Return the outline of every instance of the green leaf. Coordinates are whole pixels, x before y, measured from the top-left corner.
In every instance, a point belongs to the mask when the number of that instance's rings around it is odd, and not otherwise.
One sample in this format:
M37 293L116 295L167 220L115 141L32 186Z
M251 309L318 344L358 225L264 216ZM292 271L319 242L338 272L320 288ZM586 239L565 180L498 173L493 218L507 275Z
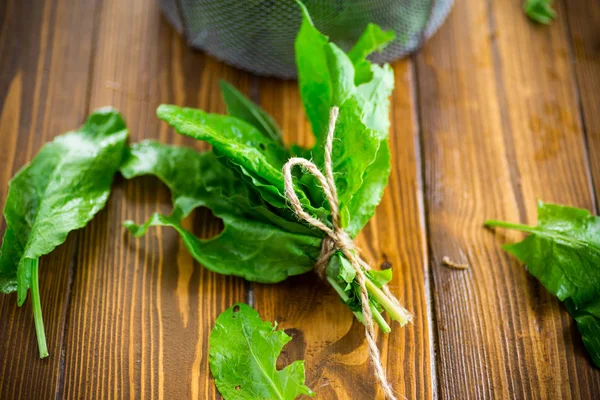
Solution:
M339 272L338 277L348 284L344 290L348 291L356 276L356 271L348 261L339 252L335 255L339 262Z
M380 140L387 139L390 126L389 112L390 108L390 103L389 99L394 87L394 74L392 68L387 64L383 66L371 65L371 70L373 75L371 80L362 84L357 87L358 94L361 101L362 113L362 118L365 125L372 130L376 131Z
M267 204L258 196L252 197L252 193L235 173L223 166L211 152L199 153L191 149L164 145L149 141L132 146L120 172L128 179L142 175L155 175L172 190L174 209L172 216L156 214L140 227L129 220L124 225L136 236L144 235L150 226L170 226L177 230L193 257L207 268L221 274L241 276L248 280L269 283L279 282L291 275L298 275L312 270L315 261L319 254L322 234L295 221L290 221L272 212ZM215 215L223 220L224 231L213 239L201 240L182 227L181 222L193 209L201 206L209 207Z
M565 302L568 310L576 320L585 345L595 364L600 366L600 287L600 218L593 216L586 210L564 206L539 202L538 207L538 225L534 227L497 221L487 221L486 225L518 230L532 234L521 242L505 246L506 250L513 254L526 264L529 272L539 280L547 290Z
M300 89L305 109L310 121L316 138L316 144L311 153L316 164L322 167L324 160L324 145L330 110L334 105L340 108L335 134L332 158L343 226L353 237L363 227L372 215L382 196L389 174L389 149L386 141L389 128L389 96L393 87L393 72L389 66L379 67L368 62L365 57L372 51L382 48L394 35L390 32L386 33L373 25L369 26L349 56L332 43L314 27L305 7L301 5L303 12L303 21L296 42L296 56ZM322 198L321 192L313 178L303 178L303 183L309 188L311 199Z
M363 176L363 182L361 187L353 197L348 207L348 212L350 215L348 224L345 231L354 238L365 226L374 214L376 208L382 199L385 188L387 185L391 169L389 145L387 140L382 141L375 160L371 165L369 165Z
M368 275L369 277L377 287L381 288L382 287L391 281L392 277L392 269L390 268L391 269L379 270L374 270L368 271Z
M289 157L289 153L276 142L262 134L259 130L248 123L234 117L206 113L198 109L183 108L172 105L161 105L157 110L158 117L171 125L177 132L197 139L206 141L212 145L216 155L224 158L252 181L265 199L278 207L283 207L285 203L283 195L283 178L281 169Z
M284 163L289 159L289 152L278 143L262 134L258 129L246 122L234 117L206 113L198 109L183 108L171 105L160 105L157 111L159 117L173 127L179 133L210 143L216 156L230 168L239 172L241 178L268 203L278 209L286 209L286 200L284 196L284 187L282 170ZM326 211L320 207L313 207L303 192L299 192L299 198L305 208L313 213L322 217L326 215Z
M303 18L300 30L295 42L296 62L298 73L298 83L305 110L318 143L324 143L330 111L332 106L333 86L328 63L328 54L330 47L327 37L319 32L314 26L304 5L299 3L303 13Z
M282 144L282 134L280 129L277 125L273 118L260 107L251 101L231 85L224 81L220 81L220 85L224 100L227 106L227 110L228 114L244 121L252 125L272 140Z
M523 9L526 14L530 19L539 23L549 25L556 17L556 12L551 8L552 0L525 0L523 4Z
M17 290L19 307L25 302L29 287L34 291L34 312L38 329L38 340L43 340L43 328L41 322L37 276L38 259L64 242L69 232L83 227L104 207L110 192L113 177L121 162L127 136L124 120L116 110L106 108L95 111L80 129L60 136L44 146L31 162L20 170L11 180L4 210L7 226L0 253L0 291L7 293ZM48 355L43 350L40 342L41 356Z
M292 400L301 395L315 395L305 384L304 361L295 361L281 370L277 370L276 361L283 348L292 338L282 330L278 330L268 322L262 321L258 313L246 304L238 303L220 314L210 335L209 348L209 358L210 368L218 390L225 400L242 400L267 399Z
M355 79L355 83L358 85L372 80L372 73L371 69L372 65L366 58L367 56L375 51L382 51L388 44L394 40L395 35L393 31L384 31L377 25L369 23L361 36L355 45L348 54L348 55L355 67L356 72Z

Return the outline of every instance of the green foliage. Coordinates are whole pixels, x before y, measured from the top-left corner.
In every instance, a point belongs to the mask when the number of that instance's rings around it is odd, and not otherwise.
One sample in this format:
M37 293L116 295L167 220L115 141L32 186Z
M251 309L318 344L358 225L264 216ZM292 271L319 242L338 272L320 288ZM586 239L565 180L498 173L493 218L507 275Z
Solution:
M394 85L393 72L389 65L379 66L369 63L365 57L372 51L382 49L393 37L393 33L384 31L370 24L348 56L314 27L306 10L303 6L303 21L296 42L296 61L298 69L298 80L304 106L316 138L316 143L312 152L314 163L322 167L324 160L324 145L329 118L329 111L334 105L340 108L335 134L336 139L332 154L333 168L340 206L343 226L351 236L355 236L374 214L375 208L380 201L390 173L389 150L387 141L389 126L389 98ZM308 186L313 198L320 198L320 190L311 177L307 177L304 182L311 182Z
M4 210L7 226L0 253L0 291L6 294L17 290L19 307L26 299L28 289L32 290L33 306L41 358L48 355L46 347L39 297L38 280L38 259L65 241L69 232L83 227L106 205L114 175L121 163L128 133L122 118L116 110L106 108L95 111L80 129L57 137L54 141L45 145L30 163L21 169L11 180Z
M575 319L585 345L594 363L600 367L600 217L592 216L587 210L539 202L538 207L538 225L534 227L497 221L488 221L485 225L519 230L531 234L521 242L505 246L506 250L513 254L526 264L528 271L540 281L546 289L564 302L567 309Z
M358 85L372 80L372 68L378 68L378 66L372 64L365 58L375 51L380 51L384 49L386 45L393 41L395 36L393 31L384 31L378 26L374 24L368 24L363 34L348 54L348 56L352 62L355 68L355 83Z
M255 127L268 137L281 144L282 142L282 134L280 129L277 125L273 118L260 107L252 102L231 85L225 81L221 81L220 84L224 100L227 106L227 113L232 116L242 120Z
M155 214L141 227L128 220L124 225L136 236L144 235L149 226L163 225L175 228L182 237L185 245L195 259L211 270L223 274L241 276L248 280L269 283L279 282L290 276L310 271L319 253L321 238L319 234L295 221L288 221L270 210L269 205L255 193L231 170L219 162L213 152L199 153L191 149L164 145L149 141L131 146L128 156L121 168L121 173L128 179L142 175L155 175L172 190L174 210L171 216ZM181 222L193 209L201 206L210 208L215 215L223 220L225 230L213 239L201 240L182 227Z
M556 17L556 12L551 6L553 0L526 0L523 4L523 9L526 14L530 19L539 23L549 25Z
M210 335L209 348L209 360L211 372L215 379L216 386L225 400L242 399L252 400L261 399L293 400L300 395L311 395L315 394L305 385L304 361L295 361L281 370L276 370L276 361L284 345L293 339L282 330L278 330L268 322L262 321L258 313L252 308L242 303L238 303L220 314Z
M269 115L228 84L222 83L221 87L229 115L218 115L172 105L160 105L157 115L180 133L212 144L212 151L205 153L149 142L133 146L121 170L126 178L149 174L159 177L172 190L174 210L170 216L156 214L141 226L127 220L126 227L138 237L154 225L170 226L177 230L193 257L212 271L240 276L252 281L274 283L293 275L311 271L319 254L324 233L299 221L288 205L284 193L283 166L294 153L311 159L321 167L325 158L323 148L331 108L336 106L340 109L332 155L334 173L344 228L352 236L357 235L371 217L380 201L390 173L390 155L388 143L389 117L389 97L394 85L394 75L389 65L372 65L366 58L373 51L379 50L393 39L393 34L371 24L348 55L315 28L302 5L303 21L296 42L296 53L302 99L316 138L315 147L309 150L292 146L292 152L282 144L280 130ZM331 217L322 189L314 177L296 172L296 193L306 211L329 224ZM209 240L200 240L182 227L181 222L193 209L201 206L208 207L226 226L221 234ZM384 309L403 325L408 320L380 289L382 280L390 273L368 273L370 300L377 321L386 333L390 329L380 313ZM355 314L361 319L361 297L351 266L340 273L328 273L328 280Z

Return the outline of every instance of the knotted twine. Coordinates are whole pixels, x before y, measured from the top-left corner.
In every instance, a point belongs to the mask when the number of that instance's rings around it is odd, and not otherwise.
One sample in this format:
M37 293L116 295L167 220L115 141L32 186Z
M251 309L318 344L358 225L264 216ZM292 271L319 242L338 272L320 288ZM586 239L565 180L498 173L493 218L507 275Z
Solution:
M392 387L388 381L382 364L379 350L376 342L374 325L366 283L367 278L365 272L372 268L358 255L352 239L342 228L340 219L338 199L332 168L332 150L335 127L339 111L338 107L333 107L330 112L330 118L324 151L324 162L325 176L314 163L304 158L296 157L290 158L283 168L285 195L297 216L312 226L323 231L326 235L322 242L320 255L314 267L320 277L324 278L326 269L333 254L340 250L356 271L356 278L359 284L363 317L366 328L365 332L370 358L374 366L374 373L380 384L387 399L396 400ZM292 168L298 164L316 177L322 187L326 198L329 204L332 218L332 228L317 218L312 216L304 210L300 201L295 192L292 177ZM382 289L386 296L400 308L408 320L412 319L410 313L400 306L399 302L391 293L385 284Z

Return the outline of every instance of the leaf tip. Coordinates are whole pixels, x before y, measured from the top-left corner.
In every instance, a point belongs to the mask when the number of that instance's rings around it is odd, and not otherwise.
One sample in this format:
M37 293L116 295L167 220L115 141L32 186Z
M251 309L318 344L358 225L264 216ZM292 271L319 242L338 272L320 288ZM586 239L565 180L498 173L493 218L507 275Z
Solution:
M228 82L227 81L223 79L219 79L219 84L221 91L223 91L227 89L229 89L233 87L233 85Z
M102 132L106 134L111 134L123 130L127 130L125 122L121 114L116 108L109 106L105 106L96 109L88 118L84 126L85 130L97 132Z
M125 220L122 224L128 231L136 237L142 236L141 235L139 231L140 226L135 223L134 221L130 220Z
M160 105L159 105L156 111L157 117L163 120L164 120L170 117L175 111L179 109L177 106L168 104L162 104Z
M299 7L300 7L303 17L303 19L307 21L312 25L314 25L311 18L307 8L303 1L299 0L295 0Z

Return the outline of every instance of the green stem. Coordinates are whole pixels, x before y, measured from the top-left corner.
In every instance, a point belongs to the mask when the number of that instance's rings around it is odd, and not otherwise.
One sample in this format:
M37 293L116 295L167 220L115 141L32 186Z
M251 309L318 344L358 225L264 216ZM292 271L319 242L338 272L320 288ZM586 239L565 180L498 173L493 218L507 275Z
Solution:
M390 327L377 309L371 304L371 309L374 319L380 327L384 333L388 333L392 330ZM335 290L338 294L345 304L349 299L349 298L345 292L335 280L329 277L326 277L327 280ZM360 322L364 324L364 318L361 312L353 311L353 313Z
M326 278L327 280L336 291L345 303L349 298L345 293L345 292L339 285L336 281L328 276Z
M339 285L335 280L329 277L326 277L327 280L335 290L338 294L344 303L346 303L349 299L345 292ZM353 313L358 320L362 323L364 323L364 320L361 313L359 312L353 311Z
M31 260L31 279L30 286L33 305L33 311L37 338L40 355L40 358L44 358L49 355L47 347L46 339L41 308L39 288L38 266L39 262L37 258L36 260Z
M383 333L388 333L392 330L391 329L390 327L382 316L380 312L371 304L370 303L371 312L374 319L380 327Z
M530 233L536 233L537 229L528 225L512 223L496 220L489 220L485 222L485 227L498 227L517 230Z
M368 278L365 281L365 285L370 295L379 302L392 319L398 321L400 324L402 326L409 322L408 318L407 311L401 307L397 305L380 289Z

